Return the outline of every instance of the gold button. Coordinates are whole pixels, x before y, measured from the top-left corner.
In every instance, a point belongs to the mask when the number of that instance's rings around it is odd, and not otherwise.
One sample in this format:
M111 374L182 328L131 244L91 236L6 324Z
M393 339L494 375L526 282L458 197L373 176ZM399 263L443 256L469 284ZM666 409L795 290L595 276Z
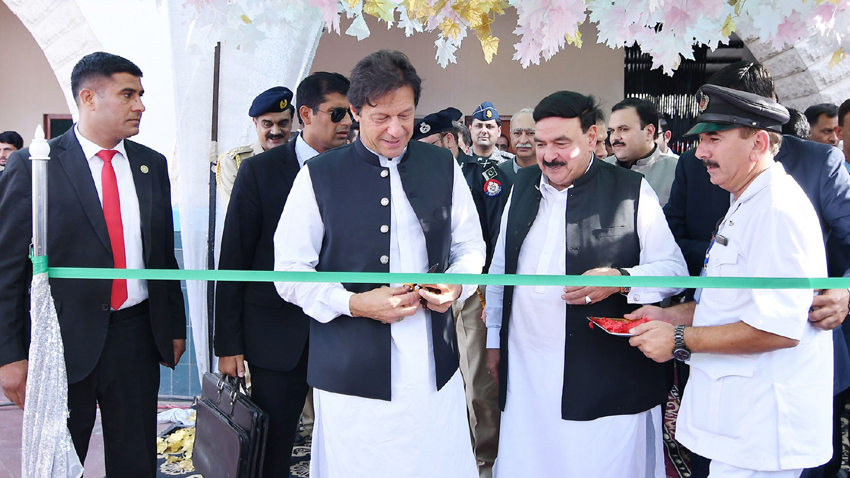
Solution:
M382 176L380 177L386 178L389 174L387 170L382 170L380 174Z
M380 262L383 264L387 264L389 261L389 257L386 255L382 255L380 258Z
M385 225L382 225L380 228L381 233L387 233L389 230L389 226Z
M382 198L381 200L381 204L382 206L386 206L389 205L389 199L387 198Z

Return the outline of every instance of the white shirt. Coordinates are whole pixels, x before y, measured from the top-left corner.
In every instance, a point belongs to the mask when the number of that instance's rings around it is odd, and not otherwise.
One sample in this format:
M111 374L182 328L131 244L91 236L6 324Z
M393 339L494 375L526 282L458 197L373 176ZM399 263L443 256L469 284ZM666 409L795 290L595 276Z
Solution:
M678 161L678 156L662 153L656 145L654 150L648 157L637 160L632 166L630 170L643 174L656 194L659 202L662 207L668 202L673 181L675 177L675 171ZM615 155L611 155L603 159L603 160L612 164L617 164L617 159Z
M537 215L520 251L517 274L564 274L566 261L566 213L568 192L571 187L559 191L550 185L544 174L540 184L541 198ZM639 264L626 270L633 276L688 276L684 258L670 230L654 192L644 178L641 183L636 226L641 250ZM492 285L487 287L486 311L488 336L487 348L499 348L499 333L502 321L503 286ZM632 287L628 295L628 302L642 304L658 302L683 290L676 288L650 288ZM489 273L494 274L504 274L505 249L504 232L512 200L512 194L506 205L501 221L500 231ZM515 298L526 292L542 293L547 287L521 287L516 287ZM558 300L552 303L552 313L564 314L561 309L565 307L560 291L557 295ZM522 314L515 303L513 313ZM550 267L556 267L556 271L551 271Z
M124 240L126 269L145 269L139 204L130 164L127 158L124 139L110 149L118 151L113 157L112 162L117 182ZM103 205L102 182L101 177L104 161L96 154L104 149L86 138L80 133L78 125L74 125L74 132L88 163L101 205ZM128 298L119 309L124 309L140 303L148 298L148 293L146 280L127 279Z
M769 471L808 468L824 463L832 456L831 436L833 359L831 331L816 329L808 320L808 310L812 302L812 289L712 289L702 289L693 320L693 326L716 326L742 321L757 329L800 341L796 347L755 354L694 353L690 361L691 373L677 421L677 440L691 450L709 458L741 468ZM755 178L728 211L717 233L727 244L715 241L709 250L705 274L710 277L827 277L824 246L816 213L805 194L779 163L772 163L770 167Z
M299 167L303 167L306 162L319 154L319 153L304 140L302 136L303 132L294 139L295 143L295 149L296 155L299 165Z

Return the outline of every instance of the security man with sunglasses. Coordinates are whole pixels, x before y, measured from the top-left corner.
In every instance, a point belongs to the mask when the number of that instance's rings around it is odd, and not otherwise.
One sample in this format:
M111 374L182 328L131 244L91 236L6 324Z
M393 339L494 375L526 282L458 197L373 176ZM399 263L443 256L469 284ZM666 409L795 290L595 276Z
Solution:
M219 282L216 293L215 353L219 358L219 371L233 377L246 375L244 361L250 364L252 384L252 400L270 416L263 477L289 476L289 461L308 387L306 380L310 319L299 307L281 299L271 282ZM221 270L274 270L274 250L273 237L296 174L307 161L320 153L345 144L352 121L346 98L350 81L339 73L317 72L304 79L297 88L298 118L303 128L297 138L289 143L243 160L234 184L224 225L219 265Z
M229 201L237 173L243 161L248 158L269 150L277 146L285 144L289 141L295 109L292 103L293 95L291 90L282 86L276 86L265 91L255 98L249 110L249 116L251 117L257 133L257 140L251 145L234 148L224 153L220 156L216 166L216 179L219 192L223 195L224 205Z

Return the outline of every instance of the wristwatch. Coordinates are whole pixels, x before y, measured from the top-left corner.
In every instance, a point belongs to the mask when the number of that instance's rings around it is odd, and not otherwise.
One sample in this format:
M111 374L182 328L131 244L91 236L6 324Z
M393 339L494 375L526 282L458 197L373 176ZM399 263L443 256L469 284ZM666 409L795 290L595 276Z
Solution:
M623 295L627 295L631 292L631 287L621 287L619 292ZM620 271L621 276L630 276L629 272L626 269L622 268L618 268L616 269L619 273Z
M691 357L691 352L685 344L684 337L684 333L685 325L680 325L675 327L674 336L674 342L673 357L678 360L684 362L688 361Z

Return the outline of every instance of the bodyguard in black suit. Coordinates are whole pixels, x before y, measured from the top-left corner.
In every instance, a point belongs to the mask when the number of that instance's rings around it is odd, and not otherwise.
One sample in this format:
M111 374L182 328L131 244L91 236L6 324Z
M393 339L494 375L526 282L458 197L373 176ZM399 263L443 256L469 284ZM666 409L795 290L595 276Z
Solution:
M252 400L270 416L270 423L264 467L264 477L288 476L291 450L307 392L307 342L310 320L299 307L281 299L272 283L248 282L222 282L217 284L216 303L215 349L221 372L233 376L244 376L244 359L250 364L252 379ZM294 141L244 160L234 184L223 231L219 268L223 270L274 270L274 249L273 238L294 179L304 162L316 155L345 143L351 123L346 96L350 82L343 76L335 73L318 72L304 79L297 89L298 113L303 130Z
M160 153L125 139L138 133L143 106L140 69L126 59L100 51L84 57L72 71L72 91L80 111L79 124L52 142L48 170L48 248L50 266L112 268L126 262L127 268L176 269L170 188L166 160ZM64 344L69 387L69 429L80 460L84 462L98 404L102 415L106 471L109 476L134 477L155 477L155 422L160 363L174 367L185 349L186 322L182 295L178 281L50 280ZM0 256L0 365L0 381L6 395L21 407L24 403L28 341L28 290L31 266L27 258L32 229L31 167L27 148L12 155L0 183L0 241L7 253ZM120 198L119 217L105 218L104 208ZM99 150L113 150L110 160L102 159ZM115 170L109 183L106 170ZM123 229L114 229L115 219Z
M837 148L783 134L781 147L775 158L796 181L812 203L820 221L825 243L829 237L831 246L844 250L845 256L850 249L850 177L844 168L841 152ZM730 205L730 194L711 183L705 167L695 155L694 149L681 154L677 167L669 201L663 209L669 225L684 255L691 275L699 275L707 249L718 220L724 217ZM840 325L848 313L848 289L824 290L815 299L808 319L823 330L833 330L834 356L834 385L836 417L840 415L846 397L840 393L850 387L850 358ZM774 86L769 74L762 65L749 62L736 62L719 71L710 79L709 83L754 93L769 98L775 98ZM830 275L850 277L850 264L845 263L836 268L835 254L828 248ZM707 476L708 466L700 456L692 460L694 477ZM840 427L836 439L836 458L825 466L829 468L840 464ZM809 469L801 476L806 477L822 476L811 474ZM680 375L680 383L688 375ZM691 299L694 291L688 291Z

